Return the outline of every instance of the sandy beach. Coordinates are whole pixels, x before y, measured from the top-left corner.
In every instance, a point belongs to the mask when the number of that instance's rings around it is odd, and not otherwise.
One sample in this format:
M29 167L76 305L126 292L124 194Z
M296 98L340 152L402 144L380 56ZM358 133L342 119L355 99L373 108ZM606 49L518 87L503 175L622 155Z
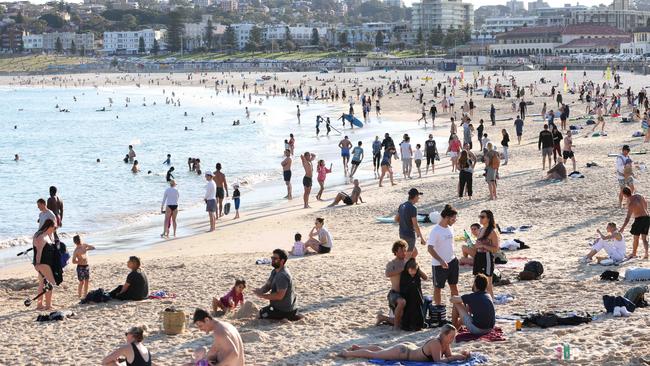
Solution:
M323 217L335 243L331 254L288 259L287 265L294 277L299 309L306 317L298 322L274 323L247 316L226 315L224 319L238 328L245 345L247 365L305 365L366 364L365 360L340 358L335 355L353 344L393 344L406 341L420 344L438 332L435 328L414 332L393 331L389 326L374 326L377 312L387 312L386 296L391 284L384 276L385 264L392 259L391 246L398 237L397 225L376 223L375 217L393 215L413 186L424 193L418 206L419 212L440 211L448 203L460 211L454 228L457 236L477 220L480 210L492 210L500 227L532 225L531 230L501 237L522 239L531 249L507 253L513 260L500 270L513 284L495 288L495 294L512 294L516 300L496 307L497 316L548 310L588 312L598 318L586 325L517 331L513 320L497 320L507 339L503 342L469 342L452 345L453 350L478 351L488 356L490 365L540 365L561 364L554 357L558 344L570 343L573 359L565 364L594 365L640 365L650 354L650 312L640 308L627 319L604 314L602 295L621 295L638 283L601 281L599 275L608 268L624 273L630 267L650 267L649 260L635 259L617 267L580 264L577 260L587 253L596 231L612 221L621 226L627 209L618 207L618 184L615 174L615 159L606 154L619 153L622 144L629 144L634 152L645 148L642 137L630 137L641 125L619 123L620 118L606 117L608 136L592 137L589 126L573 137L578 170L586 177L557 183L545 182L537 140L543 123L527 117L521 145L517 145L512 119L489 126L489 103L495 103L498 118L515 116L510 107L512 98L495 99L472 96L478 107L472 123L485 118L486 132L497 145L502 127L508 130L511 139L509 163L499 169L498 199L490 202L480 163L474 174L474 200L457 198L458 173L451 171L449 156L441 156L434 175L405 181L399 163L394 164L397 185L378 188L376 180L362 180L364 204L326 208L338 191L326 188L323 202L311 201L312 209L302 209L300 182L294 178L294 200L273 207L241 212L242 218L232 221L232 214L217 222L217 231L164 242L144 249L97 255L90 252L91 288L113 289L129 274L125 264L130 254L141 257L151 291L164 290L177 294L176 299L79 305L74 265L66 266L63 284L54 290L55 309L75 311L76 316L61 322L37 323L35 307L25 308L23 300L36 294L36 273L28 262L0 270L0 358L0 364L35 365L99 364L103 357L123 342L123 331L137 324L148 328L145 342L156 365L178 365L189 361L193 348L210 345L212 338L192 326L183 334L169 337L162 332L161 312L172 305L190 314L198 307L209 309L212 296L221 296L231 288L235 278L245 277L248 287L243 296L258 308L268 304L254 296L251 290L264 284L272 268L268 265L255 265L257 258L268 258L275 247L290 250L296 231L306 237L315 217ZM0 77L0 84L68 87L142 84L199 86L203 77L208 88L215 83L211 79L228 77L235 85L259 79L263 74L218 74L187 78L186 74L120 74L14 77ZM436 82L446 80L446 74L422 71L374 72L350 74L277 73L278 82L288 86L339 87L352 95L353 88L385 87L390 78L413 76L412 89L423 88L427 101ZM421 109L413 94L403 92L382 97L382 119L404 122L405 129L414 127ZM540 85L528 112L539 115L544 101L555 111L555 100L545 95L554 84L561 90L561 71L512 72L521 87L545 77L553 83ZM435 127L411 135L412 144L423 143L430 132L438 136L449 136L449 117L440 107ZM515 278L528 259L542 261L545 271L542 280L520 282ZM650 83L649 77L622 73L623 88L631 87L634 92ZM472 267L461 267L459 286L461 294L471 291ZM584 115L584 107L575 96L563 93L564 101L570 103L572 116ZM635 171L637 191L645 196L650 179L647 172ZM425 273L431 275L431 258L420 244L418 262ZM569 84L583 82L582 71L568 71ZM603 84L602 71L591 71L585 78ZM362 168L371 167L370 141L363 141L367 152ZM456 90L457 109L466 98L464 91ZM634 162L650 164L647 155L634 155ZM423 280L423 293L432 294L432 282ZM625 234L628 254L633 243L628 227ZM389 130L398 144L402 130ZM444 289L442 303L449 304L449 290ZM346 99L333 102L345 112ZM302 176L302 169L294 162L294 175ZM632 111L623 100L623 116ZM339 161L334 161L336 174L342 174ZM585 127L585 119L568 123ZM423 225L425 237L433 226ZM460 256L460 242L456 242L456 256ZM506 79L486 72L486 77ZM586 168L588 162L598 163L596 167ZM207 221L198 228L208 231ZM431 82L419 79L431 75ZM298 153L306 146L296 145ZM612 91L624 94L625 88Z

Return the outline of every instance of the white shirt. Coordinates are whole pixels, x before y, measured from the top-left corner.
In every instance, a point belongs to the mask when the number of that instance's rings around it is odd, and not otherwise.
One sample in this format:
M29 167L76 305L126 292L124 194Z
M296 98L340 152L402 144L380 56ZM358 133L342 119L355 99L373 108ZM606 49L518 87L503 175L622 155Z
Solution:
M304 243L303 243L299 241L297 242L295 242L293 246L292 252L294 256L303 256L304 254Z
M211 180L207 182L205 189L206 189L205 197L203 197L207 200L212 200L216 199L216 184L211 178Z
M179 193L176 187L169 187L164 191L164 196L162 201L162 205L178 205Z
M402 160L403 159L411 159L412 155L411 154L411 147L410 143L406 142L403 142L400 144Z
M627 161L631 161L631 159L628 155L627 157L621 154L617 156L616 163L616 168L618 175L619 179L623 179L624 178L624 174L625 164Z
M323 247L327 247L332 248L333 244L333 241L331 235L328 230L323 227L319 230L318 235L318 237L320 242Z
M427 243L427 245L432 247L441 258L447 263L451 262L456 257L454 253L454 232L451 226L445 227L447 228L437 225L431 230ZM432 258L432 265L437 266L442 265L434 258Z
M423 158L423 154L421 150L417 149L416 149L414 153L414 159L417 160L422 160Z

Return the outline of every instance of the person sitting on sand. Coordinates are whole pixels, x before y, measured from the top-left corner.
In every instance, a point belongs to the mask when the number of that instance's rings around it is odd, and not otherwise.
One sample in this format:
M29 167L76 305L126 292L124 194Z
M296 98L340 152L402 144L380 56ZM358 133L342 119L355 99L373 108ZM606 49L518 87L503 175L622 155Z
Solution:
M148 366L152 365L150 351L142 344L144 337L144 333L145 329L142 327L134 327L125 333L127 343L109 354L102 361L102 365L121 365L124 360L127 365Z
M344 192L339 192L332 203L328 207L336 206L339 202L343 201L347 205L351 205L360 203L364 203L361 197L361 190L358 179L354 179L353 183L354 185L353 189L350 195Z
M333 242L331 235L328 230L324 226L324 218L316 218L314 227L312 229L309 234L309 240L305 244L305 252L307 255L308 249L312 249L315 253L320 254L325 254L330 252L332 248Z
M426 274L420 270L415 258L409 258L404 266L402 271L397 275L399 283L399 295L404 302L403 315L400 319L396 319L401 321L397 322L392 319L378 315L377 320L378 323L385 321L394 326L395 330L400 329L410 331L417 331L425 327L424 318L422 307L424 301L421 286L421 281L428 278Z
M391 282L391 288L387 296L389 308L393 309L394 319L380 314L377 317L377 323L378 325L384 322L391 324L393 324L395 329L399 329L406 302L406 300L400 295L400 276L408 259L410 259L410 255L407 254L407 242L401 239L393 243L392 250L394 258L386 264L385 275Z
M460 296L454 296L449 299L453 303L452 320L455 327L459 328L463 324L473 335L481 335L489 333L495 325L495 312L494 305L490 296L486 291L488 284L488 277L482 274L478 274L475 278L471 294L467 294Z
M288 259L288 253L281 249L275 249L271 258L271 264L273 269L269 278L263 286L253 291L256 296L270 301L269 305L260 309L259 313L261 319L267 319L280 320L284 319L293 320L298 320L303 317L297 314L296 297L294 289L294 284L291 274L285 266Z
M294 243L292 248L289 254L295 256L303 256L305 253L305 245L302 241L302 236L300 233L296 233L294 237Z
M558 163L554 165L551 169L547 171L547 175L544 180L566 180L567 178L567 173L566 168L563 162L559 161Z
M196 309L193 315L193 322L196 327L202 331L213 334L213 341L212 345L205 355L204 347L200 347L195 354L195 358L199 358L198 361L203 360L210 364L241 366L245 366L245 358L244 345L240 335L236 328L232 324L214 319L204 309ZM196 361L188 365L194 366L200 364Z
M465 351L458 355L452 354L450 346L454 340L457 332L456 328L450 324L446 324L441 327L439 335L426 341L423 346L419 348L414 343L401 343L394 346L385 348L375 345L369 345L365 346L353 345L339 355L342 357L349 358L360 358L405 361L432 362L443 362L443 363L470 359L470 354Z
M467 243L461 246L462 252L462 256L459 260L460 265L473 265L474 261L474 257L476 254L476 249L471 241L470 237ZM478 239L480 232L481 226L477 223L473 223L470 227L471 236Z
M213 297L212 304L213 313L217 313L218 310L222 310L226 313L234 309L238 306L244 304L244 299L243 292L246 287L246 281L242 279L236 279L234 285L229 292L220 298Z
M611 222L606 226L607 235L603 235L599 229L597 231L599 237L596 241L587 255L581 259L581 263L586 263L591 262L592 258L601 250L604 249L608 256L606 257L597 257L597 264L604 260L609 259L614 263L619 262L625 259L626 249L625 240L621 232L618 231L615 223Z
M124 285L120 285L110 292L110 298L122 300L133 300L137 301L146 299L149 291L148 284L148 280L144 272L140 269L141 262L138 256L130 256L127 265L131 271L128 275Z

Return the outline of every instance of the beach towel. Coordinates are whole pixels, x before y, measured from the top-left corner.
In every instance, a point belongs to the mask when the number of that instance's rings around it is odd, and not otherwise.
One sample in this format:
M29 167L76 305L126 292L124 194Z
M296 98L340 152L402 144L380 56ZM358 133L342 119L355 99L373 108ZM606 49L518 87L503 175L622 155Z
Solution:
M57 321L62 321L68 318L76 316L76 313L75 313L71 311L56 311L48 314L44 314L38 315L36 321L40 322Z
M650 268L628 268L625 273L625 277L624 277L626 281L649 281L650 279Z
M498 294L500 295L495 295L494 302L495 305L503 305L511 302L514 301L515 297L513 295L509 294Z
M523 319L523 326L528 327L540 327L544 329L550 327L570 325L577 325L591 322L592 318L590 314L585 312L577 312L571 311L569 312L552 312L536 313L528 315Z
M478 340L488 341L489 342L504 341L506 340L505 336L501 328L497 327L493 328L487 333L483 335L475 335L469 332L468 328L462 327L458 331L455 340L457 343Z
M98 289L90 291L86 296L85 298L80 301L80 304L95 303L107 302L111 300L111 297L109 293L102 288L98 288Z
M169 291L163 290L159 290L153 292L149 294L148 298L151 299L163 299L176 298L176 294L168 292Z
M471 352L470 359L462 361L457 361L444 363L438 362L428 362L406 361L398 361L388 360L372 359L367 362L378 365L413 366L443 366L447 365L464 366L472 366L480 364L484 364L488 362L488 357L480 353Z

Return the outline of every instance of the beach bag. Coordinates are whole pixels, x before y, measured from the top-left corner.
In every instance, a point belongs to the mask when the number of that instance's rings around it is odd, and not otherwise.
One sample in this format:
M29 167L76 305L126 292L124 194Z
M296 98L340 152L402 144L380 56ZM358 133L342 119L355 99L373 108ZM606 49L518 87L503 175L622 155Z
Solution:
M633 303L637 307L647 307L648 305L644 298L644 294L648 292L648 286L638 286L631 288L625 293L624 297Z
M543 273L544 272L544 268L541 262L537 261L530 261L525 264L524 268L524 272L530 272L534 274L535 274L535 278L539 278Z
M169 308L162 312L163 324L163 330L165 334L170 335L175 335L183 333L185 329L186 319L185 313L181 310L177 310L173 308Z
M490 167L494 169L498 169L500 165L500 159L497 153L496 156L492 156L490 163Z
M607 270L601 274L600 279L603 280L614 281L618 281L619 276L619 272L615 271Z
M65 244L63 242L59 241L55 244L55 246L59 253L60 262L61 264L61 268L65 268L67 265L70 258L70 255Z
M426 322L429 327L439 327L446 323L446 305L437 305L430 303L428 311L429 313Z
M495 264L507 264L508 260L504 252L503 251L499 251L494 254L495 260Z

